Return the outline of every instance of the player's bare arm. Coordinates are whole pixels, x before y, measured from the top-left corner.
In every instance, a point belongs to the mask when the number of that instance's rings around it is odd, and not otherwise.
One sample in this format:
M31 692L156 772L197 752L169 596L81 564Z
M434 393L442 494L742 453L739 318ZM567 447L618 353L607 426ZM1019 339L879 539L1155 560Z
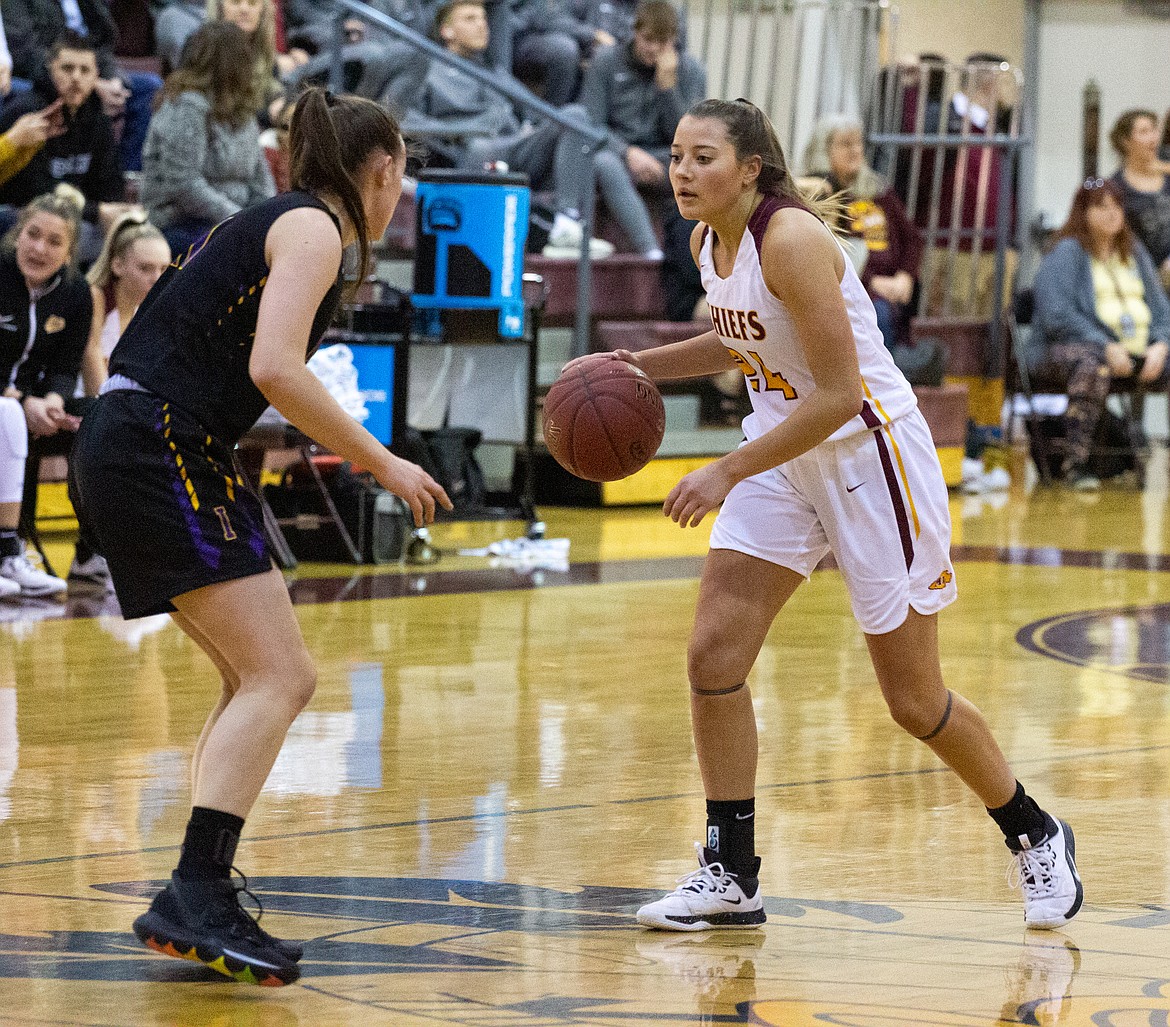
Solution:
M336 226L323 210L305 207L286 212L272 225L265 245L270 271L259 308L256 335L249 366L250 377L267 399L297 428L332 451L372 471L379 482L409 503L417 526L433 520L436 501L449 510L452 506L444 490L418 466L395 456L340 407L305 363L304 357L315 312L336 279L343 249Z
M664 502L664 514L684 527L697 525L707 513L717 508L737 482L790 460L818 445L860 411L862 394L856 347L840 288L844 259L830 233L818 219L804 211L788 208L774 214L765 237L762 256L764 282L789 311L816 387L781 425L680 480Z

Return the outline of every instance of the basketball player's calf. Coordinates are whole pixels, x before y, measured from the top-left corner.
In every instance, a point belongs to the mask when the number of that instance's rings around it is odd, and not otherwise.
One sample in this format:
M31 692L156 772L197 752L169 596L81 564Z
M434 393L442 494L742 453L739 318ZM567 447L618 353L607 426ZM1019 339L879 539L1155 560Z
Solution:
M751 797L739 799L707 799L707 844L695 843L700 868L678 880L678 887L664 898L639 908L637 921L645 927L681 931L758 928L767 921L758 880L761 861L754 851L755 799ZM715 762L701 757L720 754L743 761L745 748L755 749L754 713L746 683L708 687L691 683L691 697L696 743L703 764ZM732 794L753 792L752 784L730 785ZM754 780L755 760L751 759L748 777ZM708 793L723 794L708 784ZM746 730L749 738L735 737Z
M1005 843L1014 856L1010 879L1013 887L1019 887L1024 897L1026 926L1039 929L1054 929L1070 922L1083 903L1083 888L1075 862L1075 841L1071 826L1045 812L1012 776L979 710L962 696L946 688L944 704L934 720L924 719L925 711L917 704L893 701L887 693L891 714L899 726L927 745L982 798L986 793L984 769L999 763L1014 789L1008 802L985 808L1004 834Z

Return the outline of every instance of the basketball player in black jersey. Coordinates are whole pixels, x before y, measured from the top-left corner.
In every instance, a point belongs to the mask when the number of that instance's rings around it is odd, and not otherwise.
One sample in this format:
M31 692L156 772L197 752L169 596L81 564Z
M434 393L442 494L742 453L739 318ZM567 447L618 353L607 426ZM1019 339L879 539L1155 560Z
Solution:
M345 458L370 469L381 484L407 501L418 526L432 521L437 503L450 510L448 495L424 470L391 454L338 405L305 365L335 313L340 299L343 246L357 242L363 275L369 258L368 240L383 235L400 195L406 152L397 122L373 102L310 89L298 100L291 124L291 191L236 214L171 266L146 298L110 358L110 382L80 430L71 461L70 491L83 531L107 559L124 616L134 618L166 611L208 655L222 676L222 692L195 747L192 769L193 808L179 862L170 882L133 926L138 937L153 950L200 961L237 980L273 985L297 980L301 945L271 937L241 905L230 875L239 834L293 720L313 695L316 673L297 624L284 580L267 553L258 499L232 469L231 449L271 402L294 426Z

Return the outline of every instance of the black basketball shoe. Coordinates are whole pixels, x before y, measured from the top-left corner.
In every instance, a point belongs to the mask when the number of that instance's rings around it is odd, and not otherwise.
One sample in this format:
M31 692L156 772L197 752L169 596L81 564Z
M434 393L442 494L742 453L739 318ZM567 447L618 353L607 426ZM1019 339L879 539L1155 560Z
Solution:
M238 981L266 986L281 986L296 981L301 974L296 962L304 951L300 944L274 938L260 927L255 917L241 906L238 896L247 889L225 879L184 881L172 874L171 882L155 896L148 911L136 919L133 926L135 934L147 947L167 955L199 962Z

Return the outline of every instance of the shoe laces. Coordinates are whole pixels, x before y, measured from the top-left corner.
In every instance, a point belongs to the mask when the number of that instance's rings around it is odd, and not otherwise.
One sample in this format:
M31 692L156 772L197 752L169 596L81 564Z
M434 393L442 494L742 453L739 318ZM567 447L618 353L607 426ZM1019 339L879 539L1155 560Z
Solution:
M231 871L241 879L241 883L232 881L235 903L241 918L238 922L243 926L246 933L257 936L268 945L272 940L270 935L260 927L259 921L264 913L263 905L259 897L249 889L247 876L238 867L232 866ZM256 906L256 913L252 913L241 901L241 895L247 895Z
M699 895L706 893L726 893L730 885L735 883L735 876L729 873L720 862L706 863L703 857L702 845L696 842L695 847L701 865L697 869L677 879L675 893L691 893Z
M1033 898L1044 898L1055 894L1057 889L1057 857L1054 847L1047 841L1040 845L1016 852L1007 872L1008 885L1014 889L1020 889Z

